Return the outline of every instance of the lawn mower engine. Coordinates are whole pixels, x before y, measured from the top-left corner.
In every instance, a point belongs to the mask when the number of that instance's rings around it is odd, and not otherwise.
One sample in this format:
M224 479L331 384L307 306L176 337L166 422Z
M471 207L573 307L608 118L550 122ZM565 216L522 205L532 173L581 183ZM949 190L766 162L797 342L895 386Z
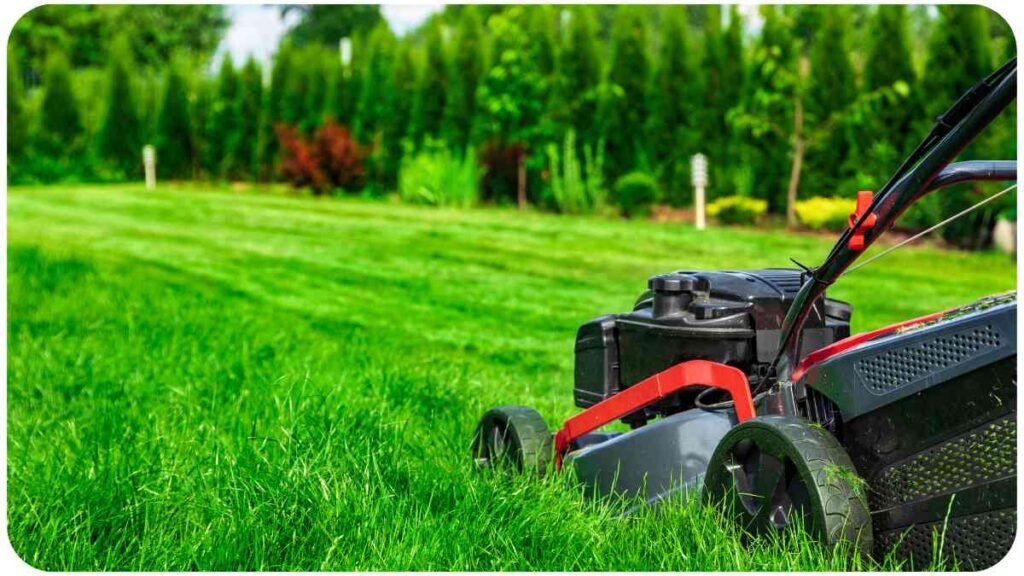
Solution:
M769 269L757 271L728 271L714 272L680 271L653 277L631 312L599 317L581 326L576 337L574 398L577 407L588 408L674 366L691 360L705 360L738 368L753 389L765 378L778 349L782 323L805 278L803 270ZM703 475L714 450L723 435L737 423L727 398L715 386L687 386L620 418L634 430L630 435L593 433L577 439L572 447L591 448L571 451L569 459L580 476L602 493L615 492L644 495L647 501L657 501L681 489L693 488ZM851 308L847 303L823 297L814 303L811 318L803 328L802 347L809 352L848 337ZM759 414L766 410L767 393L753 400ZM659 416L655 424L646 425Z
M1016 96L1016 60L1012 60L966 93L937 123L930 134L877 193L859 192L849 224L820 266L812 268L714 272L682 270L653 277L631 312L599 317L579 327L575 345L574 401L582 409L553 434L537 411L517 405L490 409L480 421L472 448L478 466L510 465L539 472L570 469L593 495L626 495L639 505L662 504L695 495L734 518L748 534L776 533L798 525L825 544L845 543L878 559L893 553L918 569L929 566L939 555L963 569L983 569L996 563L1010 550L1016 529L1016 292L990 296L971 304L850 336L851 305L827 297L825 293L909 206L927 194L960 182L1017 180L1016 161L952 161ZM601 430L619 420L629 426L627 431Z

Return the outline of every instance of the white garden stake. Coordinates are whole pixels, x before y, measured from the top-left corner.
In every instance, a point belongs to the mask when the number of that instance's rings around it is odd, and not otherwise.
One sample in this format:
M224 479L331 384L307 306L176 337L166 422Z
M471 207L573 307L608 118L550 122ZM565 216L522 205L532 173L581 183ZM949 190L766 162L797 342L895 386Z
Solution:
M697 153L691 159L691 174L692 184L695 190L695 214L696 226L698 230L705 230L705 188L707 184L707 159L703 154Z
M151 145L145 145L142 151L145 175L145 184L147 190L154 190L156 185L156 173L155 169L156 165L155 148Z

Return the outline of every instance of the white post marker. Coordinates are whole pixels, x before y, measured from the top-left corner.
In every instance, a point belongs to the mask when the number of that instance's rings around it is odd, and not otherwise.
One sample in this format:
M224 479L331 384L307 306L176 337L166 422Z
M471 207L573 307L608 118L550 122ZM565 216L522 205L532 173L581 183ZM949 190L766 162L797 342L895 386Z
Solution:
M339 40L339 53L342 66L347 75L349 71L352 57L352 40L348 37L344 37Z
M145 185L147 190L154 190L156 186L156 167L155 148L151 145L145 145L142 151L145 175Z
M706 157L702 154L698 153L691 158L691 177L695 192L694 198L695 202L695 216L696 226L698 230L704 230L706 226L705 215L705 188L708 182L707 161Z

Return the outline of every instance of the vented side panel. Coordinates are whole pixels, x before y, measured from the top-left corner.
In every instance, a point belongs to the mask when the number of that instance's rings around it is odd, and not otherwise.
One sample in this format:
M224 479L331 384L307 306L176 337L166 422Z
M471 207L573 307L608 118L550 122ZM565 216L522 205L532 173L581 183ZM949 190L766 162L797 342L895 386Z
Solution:
M875 534L875 542L881 555L897 545L901 557L910 556L914 569L920 570L928 567L933 557L933 540L943 536L943 556L952 567L954 561L962 570L982 570L998 563L1009 551L1014 541L1017 518L1015 509L1002 509L974 515L950 518L948 524L941 521L917 525L904 529L887 531Z
M855 370L869 391L875 394L883 394L918 381L934 373L1001 346L1001 335L998 329L990 324L966 329L956 333L936 337L930 340L885 350L875 355L857 360Z
M987 423L982 427L916 454L907 460L893 464L876 476L871 483L872 489L871 506L873 510L883 509L917 500L941 495L1012 476L1016 473L1016 427L1015 414L1011 414Z

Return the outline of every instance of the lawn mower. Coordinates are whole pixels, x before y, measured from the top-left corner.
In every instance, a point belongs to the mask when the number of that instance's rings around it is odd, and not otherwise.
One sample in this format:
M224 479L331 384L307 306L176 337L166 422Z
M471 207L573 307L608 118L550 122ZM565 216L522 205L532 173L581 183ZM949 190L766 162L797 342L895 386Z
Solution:
M859 192L847 228L820 266L747 271L676 271L652 277L631 311L599 317L579 327L575 345L574 401L582 410L553 434L536 410L519 406L496 407L482 416L472 445L478 466L508 465L533 471L572 470L590 493L629 495L643 503L662 504L674 495L697 495L710 505L723 506L748 534L776 533L798 524L827 544L846 542L867 555L909 558L911 566L928 566L936 543L964 569L982 569L998 562L1013 544L1016 520L1016 291L987 297L970 304L851 336L852 307L824 293L911 205L929 193L956 184L980 181L1016 181L1016 161L953 161L1016 97L1015 58L970 89L950 108L877 194ZM629 425L626 432L600 431L617 420Z

